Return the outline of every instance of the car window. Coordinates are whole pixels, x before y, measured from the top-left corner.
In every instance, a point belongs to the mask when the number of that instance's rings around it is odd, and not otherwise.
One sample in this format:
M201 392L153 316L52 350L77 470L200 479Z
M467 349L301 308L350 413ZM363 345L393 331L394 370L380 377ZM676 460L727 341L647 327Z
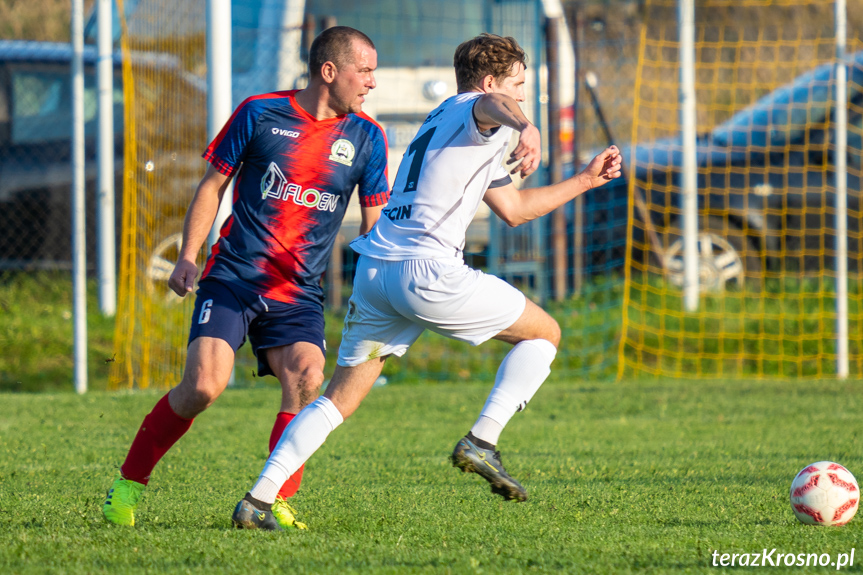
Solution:
M62 69L42 71L23 70L12 70L11 78L12 94L11 143L16 144L36 143L46 141L69 140L72 134L71 79L70 71ZM91 136L96 134L98 101L94 73L85 74L84 106L85 126L85 135ZM122 115L123 97L121 81L116 76L112 97L114 105L115 129L117 133L122 132Z
M808 125L814 128L824 125L831 96L829 77L824 79L814 78L811 83L796 86L791 90L784 93L783 101L773 100L773 106L768 112L770 116L769 123L770 134L769 143L773 146L782 146L802 141Z
M41 140L56 140L71 137L71 116L69 92L69 74L61 75L57 73L15 72L12 76L12 97L13 101L12 138L13 143L26 143Z
M484 17L482 0L427 0L423 2L404 2L400 0L355 0L349 3L342 0L306 0L306 12L317 17L334 16L338 24L354 27L368 34L377 47L379 67L413 67L422 66L451 67L454 50L462 41L482 33Z
M740 112L713 130L713 139L717 144L739 147L760 147L773 146L780 147L802 139L807 125L824 124L832 97L832 66L824 66L804 75L791 84L778 89L764 97L751 107Z

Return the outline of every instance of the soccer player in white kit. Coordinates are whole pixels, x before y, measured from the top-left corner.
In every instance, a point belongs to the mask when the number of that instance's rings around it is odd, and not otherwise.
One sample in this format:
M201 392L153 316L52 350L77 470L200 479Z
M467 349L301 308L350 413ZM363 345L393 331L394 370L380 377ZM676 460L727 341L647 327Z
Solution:
M321 446L330 432L355 411L381 372L386 357L403 355L425 329L478 346L492 337L515 345L500 365L494 387L470 432L458 442L452 455L453 464L464 471L479 473L504 499L522 501L528 497L525 488L505 471L496 444L503 429L515 412L523 409L549 374L561 335L556 321L514 287L499 278L468 267L462 257L466 230L482 200L510 226L520 225L552 211L582 193L620 176L621 156L613 145L594 158L582 173L562 182L539 188L518 190L511 180L510 173L527 177L539 167L541 156L540 132L527 119L517 104L524 100L525 54L514 39L483 34L458 46L454 59L459 94L448 99L428 115L401 162L390 200L373 230L350 244L360 255L334 375L323 396L301 411L285 430L254 487L236 506L232 520L237 527L269 529L268 513L281 484ZM519 132L518 141L507 162L514 167L509 173L503 163L513 130Z

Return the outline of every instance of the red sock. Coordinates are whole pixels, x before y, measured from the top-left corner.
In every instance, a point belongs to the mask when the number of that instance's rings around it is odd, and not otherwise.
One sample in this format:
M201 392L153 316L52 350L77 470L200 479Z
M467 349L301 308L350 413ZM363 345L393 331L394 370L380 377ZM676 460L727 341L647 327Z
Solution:
M269 449L271 454L281 437L284 430L296 414L281 412L277 414L276 419L269 442ZM296 493L301 484L304 467L304 464L286 481L279 491L278 496L284 499L291 497Z
M185 419L177 415L169 405L168 394L162 397L149 414L145 417L131 446L126 459L121 467L123 477L146 485L155 466L164 455L188 430L194 419Z

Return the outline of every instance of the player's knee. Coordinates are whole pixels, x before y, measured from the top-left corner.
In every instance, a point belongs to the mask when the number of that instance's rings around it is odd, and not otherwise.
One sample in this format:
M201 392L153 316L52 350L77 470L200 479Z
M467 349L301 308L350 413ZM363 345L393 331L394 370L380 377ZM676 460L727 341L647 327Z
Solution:
M303 362L298 365L293 377L297 382L298 387L309 389L319 389L323 382L324 378L323 367L316 362Z
M549 317L548 325L545 331L548 332L544 338L553 344L555 348L559 347L561 336L561 329L558 322L553 318Z
M217 399L220 394L220 386L204 378L198 377L195 381L185 380L172 392L172 405L179 416L189 418L194 417L205 410Z
M551 315L544 311L540 316L541 320L537 323L534 332L534 336L530 339L543 339L548 341L553 344L555 348L559 347L561 336L561 329L559 324Z

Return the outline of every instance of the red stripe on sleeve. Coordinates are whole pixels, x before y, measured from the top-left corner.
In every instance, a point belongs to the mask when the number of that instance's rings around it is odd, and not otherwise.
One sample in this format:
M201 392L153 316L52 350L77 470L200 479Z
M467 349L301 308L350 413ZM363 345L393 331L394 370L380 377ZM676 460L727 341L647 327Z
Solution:
M390 191L386 191L384 192L380 192L376 194L367 196L360 196L359 200L362 207L373 207L385 205L387 203L390 196Z

